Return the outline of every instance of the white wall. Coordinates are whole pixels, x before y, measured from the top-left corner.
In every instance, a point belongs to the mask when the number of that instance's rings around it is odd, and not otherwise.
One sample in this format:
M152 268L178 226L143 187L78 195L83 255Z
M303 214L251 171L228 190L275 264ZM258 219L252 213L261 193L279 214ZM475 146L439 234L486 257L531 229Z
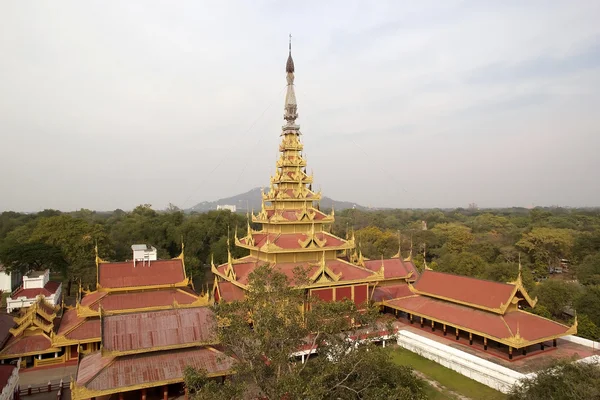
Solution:
M506 394L516 382L529 376L491 362L435 341L405 330L400 330L397 335L397 341L399 346L438 363L463 375Z
M7 312L11 313L14 309L28 307L32 305L36 300L37 296L32 298L28 298L24 296L20 296L15 299L9 297L6 299L7 305ZM54 294L47 296L39 295L44 297L45 301L53 305L58 305L61 297L62 289L62 283L61 283Z
M571 342L588 347L593 349L600 350L600 342L598 342L583 338L573 335L568 335L570 336L565 336L561 338L565 340Z
M49 270L45 270L44 273L39 276L33 277L24 276L23 279L23 288L25 289L36 288L44 288L44 287L49 280Z
M6 293L10 293L12 291L11 278L11 274L4 271L0 271L0 290L1 290Z

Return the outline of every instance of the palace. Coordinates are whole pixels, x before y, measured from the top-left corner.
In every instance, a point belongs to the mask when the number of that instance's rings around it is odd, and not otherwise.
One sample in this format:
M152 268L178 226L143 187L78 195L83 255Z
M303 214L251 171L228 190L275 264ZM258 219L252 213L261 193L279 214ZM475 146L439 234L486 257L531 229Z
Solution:
M262 193L262 208L256 216L252 211L251 220L263 227L255 232L248 222L246 236L239 238L235 233L235 245L250 251L248 256L233 260L230 254L227 263L218 266L212 265L214 280L213 294L216 301L232 301L242 299L248 288L248 276L257 266L269 264L287 276L292 284L305 291L307 296L327 301L350 299L358 305L371 301L380 306L383 311L406 317L412 324L417 318L423 327L426 322L432 330L439 329L445 334L452 331L458 340L462 334L467 334L472 345L474 336L483 341L487 351L488 339L506 347L509 358L513 359L513 350L520 349L525 355L529 346L539 345L542 350L547 343L556 346L556 338L576 333L576 325L569 327L524 311L523 306L535 307L536 300L530 298L519 277L515 282L505 284L438 272L427 269L420 275L412 260L412 253L404 260L399 253L391 259L367 260L362 255L353 236L343 239L330 233L335 211L329 214L323 213L318 206L322 194L312 190L313 176L307 173L300 130L294 86L294 64L290 50L286 65L287 84L284 119L275 174L271 177L269 191ZM300 265L308 271L309 282L294 283L294 269Z
M194 291L191 279L186 275L183 250L179 257L169 260L160 260L146 254L136 258L136 252L147 253L137 245L133 245L133 260L124 262L105 262L96 254L97 281L95 291L85 291L80 286L77 301L73 307L65 306L53 306L40 297L33 305L21 311L21 315L14 318L15 327L10 330L11 337L0 353L0 358L4 360L21 359L22 368L56 365L72 362L79 363L77 375L71 386L73 399L85 399L118 393L122 399L124 392L140 391L143 399L148 391L159 391L162 398L183 382L183 371L186 365L206 369L210 377L228 376L233 360L214 347L217 343L214 316L208 307L212 302L208 291L199 295Z

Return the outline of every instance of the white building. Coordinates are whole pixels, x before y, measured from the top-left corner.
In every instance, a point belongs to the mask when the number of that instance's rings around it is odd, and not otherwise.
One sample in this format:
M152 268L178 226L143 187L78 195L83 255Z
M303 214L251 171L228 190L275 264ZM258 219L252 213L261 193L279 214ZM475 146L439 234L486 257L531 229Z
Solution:
M217 210L228 210L232 212L233 213L235 213L237 208L236 209L236 205L217 205Z
M44 271L32 271L22 278L23 282L22 286L12 292L11 296L6 298L7 306L7 312L9 313L16 309L31 306L38 296L43 296L46 302L55 305L60 303L62 291L62 283L49 280L50 273L48 269Z
M133 252L133 256L134 266L140 261L143 265L150 265L150 261L157 261L157 249L153 246L145 244L135 244L131 246Z
M9 293L16 289L20 286L22 279L22 275L17 272L11 272L7 271L3 265L0 265L0 290L6 293Z

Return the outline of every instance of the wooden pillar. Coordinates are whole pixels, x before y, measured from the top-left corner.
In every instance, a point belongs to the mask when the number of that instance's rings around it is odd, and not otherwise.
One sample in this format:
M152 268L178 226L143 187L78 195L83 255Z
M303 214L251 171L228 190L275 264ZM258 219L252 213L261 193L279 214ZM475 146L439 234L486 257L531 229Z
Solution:
M553 347L557 347L557 339L553 339Z
M164 385L163 388L163 400L168 400L168 385Z
M473 335L470 331L469 333L469 345L472 345L473 343Z
M398 311L396 308L394 311L396 317L398 317Z
M421 317L421 328L425 327L424 326L424 319L425 318Z
M119 400L124 400L124 394L125 393L121 392L119 394Z
M413 324L413 314L411 314L413 313L409 314L409 319L411 324Z
M527 353L527 350L525 346L522 350L522 353L524 357Z
M185 400L189 400L188 391L187 385L184 389L184 398Z
M431 324L432 333L434 330L435 332L435 323L432 319Z
M459 330L460 329L456 328L456 340L459 340Z
M513 350L511 346L509 346L509 359L512 360L513 356Z
M141 400L146 400L147 394L145 387L144 389L141 389Z
M446 326L447 325L443 324L443 335L446 336L447 332Z
M540 347L542 351L544 350L544 346L545 346L543 342L541 344L540 342Z
M487 350L488 345L487 342L487 338L485 337L483 338L484 342L484 350Z

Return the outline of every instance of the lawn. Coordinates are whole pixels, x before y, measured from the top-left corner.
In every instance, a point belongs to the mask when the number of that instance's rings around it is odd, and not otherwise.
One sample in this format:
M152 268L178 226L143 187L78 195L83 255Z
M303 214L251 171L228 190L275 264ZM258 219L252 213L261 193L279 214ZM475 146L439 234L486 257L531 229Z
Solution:
M439 364L423 357L417 354L401 348L397 348L393 350L392 358L397 364L409 366L425 375L432 380L436 381L449 390L472 399L503 400L508 397L502 393L462 375ZM432 387L428 387L427 393L431 399L451 399L455 396L441 393Z

